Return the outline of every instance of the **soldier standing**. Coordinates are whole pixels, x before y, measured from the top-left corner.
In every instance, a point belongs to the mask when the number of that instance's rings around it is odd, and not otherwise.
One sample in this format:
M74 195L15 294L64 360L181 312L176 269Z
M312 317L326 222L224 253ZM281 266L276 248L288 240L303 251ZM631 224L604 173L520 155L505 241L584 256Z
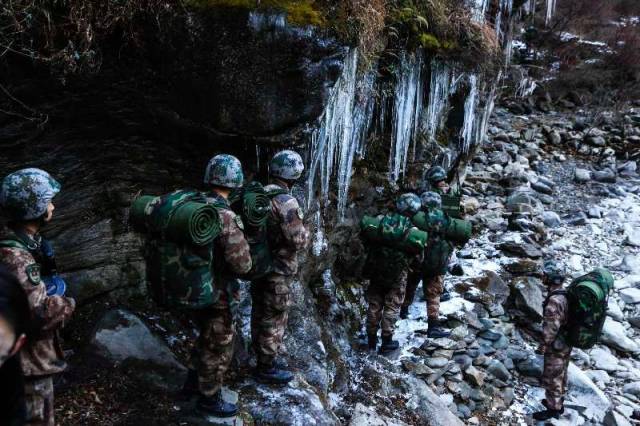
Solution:
M425 192L421 197L422 206L425 210L426 221L428 229L429 239L422 264L410 272L408 279L407 289L400 316L406 319L408 312L408 308L413 302L418 284L422 279L424 296L427 304L428 330L428 336L433 338L448 337L450 333L443 328L439 320L439 308L444 285L444 279L450 254L454 246L444 238L443 233L447 218L441 208L441 196L435 192Z
M544 367L542 379L542 383L546 391L546 398L542 402L546 409L532 414L535 420L543 421L552 418L558 418L564 411L564 396L567 384L567 374L572 348L565 340L563 330L567 323L568 317L569 304L566 291L563 290L563 283L566 277L565 271L553 261L545 261L543 268L543 280L548 289L548 294L544 307L544 312L542 336L542 342L536 352L544 354Z
M0 204L9 222L7 227L0 232L0 261L19 282L26 293L33 318L38 327L33 337L24 346L20 352L20 362L25 378L26 424L54 426L54 393L52 376L64 371L66 367L58 333L73 313L75 306L74 299L60 295L49 295L41 273L42 266L47 260L43 250L50 247L39 233L42 227L51 221L54 209L52 200L61 188L60 184L46 172L35 167L17 171L5 177L0 190Z
M236 276L248 273L252 265L248 242L244 237L242 220L230 209L227 199L233 189L242 187L244 179L240 161L234 156L223 154L214 157L210 160L205 172L204 182L210 191L207 195L207 201L215 206L219 214L222 225L221 233L214 242L214 274L221 289L218 300L212 307L194 312L194 318L199 328L199 336L192 357L192 365L195 369L190 369L184 392L200 391L197 406L201 411L220 417L231 417L237 414L237 405L223 401L221 389L224 377L232 361L235 332L235 313L240 300L239 283Z
M272 193L280 193L271 199L271 215L268 236L272 259L272 271L264 277L253 281L251 286L252 306L251 324L252 342L257 358L256 379L261 382L275 384L285 384L293 379L292 373L275 365L276 356L280 353L288 320L288 313L291 303L291 287L298 268L297 254L308 245L309 234L303 223L303 213L296 199L290 192L292 185L301 177L304 167L301 156L293 151L285 150L276 154L270 163L271 184L266 186L265 190Z
M367 324L368 348L372 351L376 350L378 341L377 334L381 327L381 340L380 353L385 354L393 351L399 348L399 342L393 339L396 324L405 295L408 270L411 262L419 262L421 258L412 259L406 254L399 250L379 244L371 244L368 248L368 253L365 270L370 282L366 295L368 303ZM416 195L409 192L400 196L396 202L396 213L410 218L420 211L421 205L420 198Z

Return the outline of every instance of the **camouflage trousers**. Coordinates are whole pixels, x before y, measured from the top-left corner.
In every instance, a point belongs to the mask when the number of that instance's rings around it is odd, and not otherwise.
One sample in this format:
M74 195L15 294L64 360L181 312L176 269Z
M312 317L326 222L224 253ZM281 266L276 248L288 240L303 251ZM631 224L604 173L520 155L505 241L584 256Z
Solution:
M423 277L421 271L410 271L408 275L405 297L402 306L407 307L413 303L416 291L420 281L423 280L423 292L427 305L427 314L429 319L437 319L439 315L440 298L444 289L444 275L429 277Z
M291 293L291 285L294 277L272 273L265 277L253 282L251 288L252 305L251 324L252 344L257 357L257 361L260 366L271 367L276 357L280 353L288 320L288 313L292 302Z
M366 294L368 303L367 322L367 335L376 335L379 328L382 328L382 336L392 336L394 332L396 323L399 317L400 309L405 298L405 294L407 283L407 271L403 271L397 282L392 284L379 283L372 279Z
M547 408L557 410L563 409L564 397L566 391L568 375L568 367L572 348L562 342L555 341L553 348L549 349L544 355L544 368L542 378L542 383L545 389L546 403Z
M35 377L25 377L25 392L26 414L26 424L32 426L55 426L54 415L54 393L52 376L37 376Z
M221 389L225 375L229 368L233 357L233 353L235 333L235 323L229 299L239 298L239 294L229 295L223 291L218 302L212 307L194 313L194 318L200 333L192 354L191 365L197 372L199 392L207 396L213 396Z

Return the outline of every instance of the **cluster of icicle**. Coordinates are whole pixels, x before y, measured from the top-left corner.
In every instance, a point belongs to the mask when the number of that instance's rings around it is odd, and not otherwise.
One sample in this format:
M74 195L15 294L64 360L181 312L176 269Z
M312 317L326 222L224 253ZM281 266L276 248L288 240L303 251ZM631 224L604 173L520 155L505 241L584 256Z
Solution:
M328 103L320 119L320 126L312 133L308 186L308 196L307 201L310 206L315 199L315 194L318 189L316 179L320 180L319 190L322 202L327 203L331 180L335 177L338 195L337 208L341 220L344 216L354 160L357 155L364 156L365 139L373 113L374 100L373 91L375 77L372 71L362 76L358 77L358 49L351 49L347 57L342 74L331 91Z

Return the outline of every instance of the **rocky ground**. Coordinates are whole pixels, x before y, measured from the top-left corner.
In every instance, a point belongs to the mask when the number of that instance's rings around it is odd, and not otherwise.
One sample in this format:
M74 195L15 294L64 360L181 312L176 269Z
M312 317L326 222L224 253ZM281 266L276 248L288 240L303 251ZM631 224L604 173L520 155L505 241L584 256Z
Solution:
M611 120L596 128L587 128L577 114L548 113L519 116L498 107L490 126L488 140L467 169L464 203L468 218L474 222L476 237L457 253L457 261L445 283L455 297L443 303L441 311L452 330L452 338L427 340L425 303L417 299L407 320L400 320L397 333L403 349L388 357L368 353L361 348L364 302L362 285L339 280L328 262L322 281L311 289L296 284L297 306L293 308L287 340L288 356L283 358L298 374L289 386L275 390L258 384L248 377L252 357L246 352L248 301L243 304L243 338L228 387L240 393L241 418L226 422L194 416L192 402L179 399L179 391L194 330L187 321L132 304L126 308L95 304L80 313L85 324L98 324L70 334L71 341L90 343L72 357L72 368L60 386L58 415L63 424L226 424L349 425L460 424L507 425L531 424L530 413L541 408L543 392L539 385L543 359L535 353L545 292L538 275L542 257L553 257L564 263L574 277L598 265L610 268L617 279L601 344L588 351L573 350L566 412L556 425L606 424L619 426L639 423L630 417L640 406L640 218L640 181L634 160L627 160L640 140L640 115L631 110L617 123ZM326 250L326 241L317 237L314 255ZM317 305L315 310L304 306L312 299ZM236 399L235 392L227 392L227 398Z

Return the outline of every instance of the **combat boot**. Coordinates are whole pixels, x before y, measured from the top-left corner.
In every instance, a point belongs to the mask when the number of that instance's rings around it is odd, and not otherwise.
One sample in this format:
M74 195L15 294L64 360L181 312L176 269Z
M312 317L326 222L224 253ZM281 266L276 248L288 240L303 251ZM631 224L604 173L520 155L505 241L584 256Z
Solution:
M378 339L377 340L377 335L373 334L375 335L368 335L368 350L371 351L375 351L377 347Z
M407 306L402 306L400 310L400 319L407 319L408 315L409 307Z
M435 319L428 319L428 326L427 337L432 338L437 338L448 337L450 336L450 332L444 329L440 324L439 320Z
M564 408L563 408L559 410L552 409L548 409L536 412L532 415L533 419L537 421L545 421L554 418L556 419L560 417L560 415L564 413Z
M255 371L254 375L257 381L267 384L283 385L288 383L294 378L293 374L289 371L283 369L279 369L272 365L270 366L258 366Z
M397 340L393 340L393 336L391 335L387 336L383 335L382 337L382 341L379 352L382 354L387 354L396 350L399 348L399 343Z
M223 418L236 416L238 412L238 408L235 404L229 403L223 400L221 391L218 391L214 396L210 397L201 394L197 403L197 408L206 414Z

